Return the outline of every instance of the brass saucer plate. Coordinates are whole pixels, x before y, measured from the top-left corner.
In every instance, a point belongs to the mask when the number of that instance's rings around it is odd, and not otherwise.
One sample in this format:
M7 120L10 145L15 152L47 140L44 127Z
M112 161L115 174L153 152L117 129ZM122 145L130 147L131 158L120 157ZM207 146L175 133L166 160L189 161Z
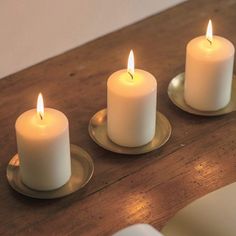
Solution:
M170 99L176 106L185 111L192 114L204 116L218 116L230 113L236 110L236 77L235 75L233 76L232 87L231 99L228 105L222 109L215 111L200 111L190 107L191 106L187 105L184 99L184 81L185 77L183 72L172 79L169 84L168 89L168 95Z
M94 141L96 143L100 146L107 150L117 153L122 154L135 155L147 153L159 148L165 144L168 140L170 138L171 132L171 126L168 120L162 113L158 112L157 111L156 120L156 126L157 126L155 135L152 141L149 143L143 146L137 147L126 147L120 146L112 142L107 135L107 111L108 110L104 109L96 113L91 119L89 123L89 128L88 128L90 136Z
M19 159L17 154L11 159L7 167L7 178L10 185L13 189L22 194L29 197L40 199L53 199L63 197L68 195L76 191L81 189L88 183L92 176L94 171L94 167L93 160L87 152L81 148L75 145L71 144L70 148L71 152L71 166L72 174L70 179L65 185L58 189L49 191L37 191L29 188L22 183L20 175L19 166Z

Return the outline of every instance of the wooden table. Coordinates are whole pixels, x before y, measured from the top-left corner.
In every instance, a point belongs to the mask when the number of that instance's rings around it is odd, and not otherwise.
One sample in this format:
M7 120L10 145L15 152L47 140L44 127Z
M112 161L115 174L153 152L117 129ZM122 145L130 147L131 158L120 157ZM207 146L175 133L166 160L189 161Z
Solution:
M213 20L214 32L229 39L236 45L235 19L236 15L236 0L200 0L189 1L140 22L98 39L85 45L1 80L0 85L0 173L1 177L0 192L0 235L17 234L22 235L108 235L128 225L140 222L150 223L158 229L162 227L172 215L190 202L212 191L236 180L236 113L219 117L208 118L190 115L176 108L169 100L166 91L170 79L184 70L185 58L185 47L188 41L197 35L204 34L209 17ZM43 92L46 106L55 108L64 112L69 117L71 142L85 148L93 157L95 164L95 173L92 180L83 193L77 192L67 197L56 200L38 200L25 197L15 192L9 187L6 177L6 167L10 159L16 152L16 146L14 124L17 117L24 111L35 107L38 92ZM90 138L87 131L89 120L94 113L106 106L106 82L109 75L116 70L125 67L130 48L134 49L137 67L147 70L154 74L158 80L159 99L158 104L159 108L169 119L173 128L173 133L171 139L163 148L145 155L131 157L114 154L99 147Z

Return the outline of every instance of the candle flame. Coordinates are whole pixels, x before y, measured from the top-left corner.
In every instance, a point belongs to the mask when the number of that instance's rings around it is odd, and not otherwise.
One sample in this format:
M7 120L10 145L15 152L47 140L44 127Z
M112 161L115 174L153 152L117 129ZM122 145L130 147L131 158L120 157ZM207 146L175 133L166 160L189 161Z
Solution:
M132 49L129 54L128 60L127 71L131 76L133 80L134 74L134 54Z
M39 93L37 101L37 113L41 119L42 120L44 116L44 105L43 98L41 93Z
M213 35L212 22L213 21L209 20L207 28L206 37L207 40L212 44L213 39Z

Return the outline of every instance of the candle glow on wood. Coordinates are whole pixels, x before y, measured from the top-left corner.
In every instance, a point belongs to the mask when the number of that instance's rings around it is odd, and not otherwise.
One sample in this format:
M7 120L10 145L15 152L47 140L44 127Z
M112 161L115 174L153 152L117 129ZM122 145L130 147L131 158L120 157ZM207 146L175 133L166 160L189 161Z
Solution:
M133 80L134 76L134 54L132 49L129 54L128 60L127 71L130 75Z
M44 105L43 98L41 93L39 93L37 101L37 113L41 119L42 120L43 120L44 114Z
M206 33L206 38L210 43L211 45L213 41L213 35L212 22L213 21L209 20Z

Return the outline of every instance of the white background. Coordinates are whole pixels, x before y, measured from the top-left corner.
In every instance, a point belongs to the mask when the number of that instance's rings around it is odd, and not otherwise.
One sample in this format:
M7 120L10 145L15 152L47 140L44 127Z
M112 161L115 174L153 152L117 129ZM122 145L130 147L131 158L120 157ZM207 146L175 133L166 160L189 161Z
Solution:
M85 43L100 36L118 29L161 11L184 0L0 0L0 78L20 70Z

